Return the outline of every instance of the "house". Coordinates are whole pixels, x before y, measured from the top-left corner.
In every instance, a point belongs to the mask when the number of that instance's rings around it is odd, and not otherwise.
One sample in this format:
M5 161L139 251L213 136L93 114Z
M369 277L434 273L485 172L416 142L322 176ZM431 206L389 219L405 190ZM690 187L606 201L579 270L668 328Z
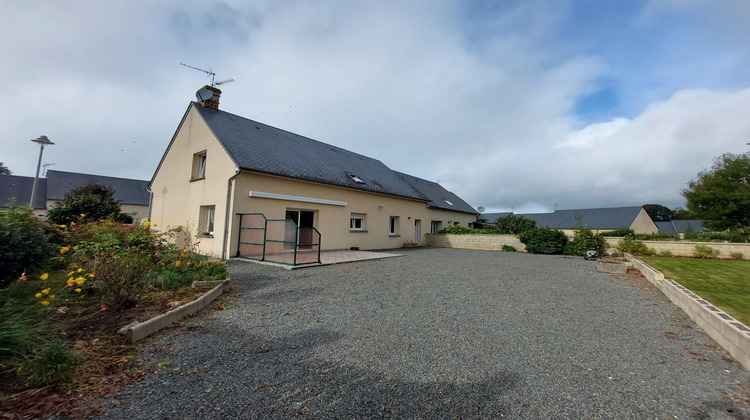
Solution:
M671 220L673 221L659 222L655 222L658 228L658 233L671 234L679 234L682 236L689 230L696 232L701 232L707 230L704 226L702 220Z
M150 195L147 189L148 181L52 170L48 170L45 178L40 178L38 183L36 197L33 210L36 215L43 215L73 189L94 183L112 188L114 192L113 198L121 203L121 212L131 215L135 221L147 217L148 213ZM17 204L26 205L30 199L34 178L11 175L0 175L0 207L7 207L10 200L14 198Z
M190 103L151 180L152 202L149 220L163 228L187 225L189 231L198 235L200 252L223 258L239 256L261 259L270 252L279 254L285 251L308 249L385 249L423 243L425 233L450 225L468 226L476 220L476 211L460 198L436 183L394 171L378 160L236 115L219 109L220 90L207 86L197 92L210 99Z
M659 229L642 206L586 209L558 210L550 213L515 214L536 221L537 227L547 227L562 230L571 236L577 227L590 228L598 232L615 230L621 228L629 228L638 233L657 233ZM479 216L480 220L484 219L491 224L499 217L493 219L484 214ZM506 212L498 215L508 215Z

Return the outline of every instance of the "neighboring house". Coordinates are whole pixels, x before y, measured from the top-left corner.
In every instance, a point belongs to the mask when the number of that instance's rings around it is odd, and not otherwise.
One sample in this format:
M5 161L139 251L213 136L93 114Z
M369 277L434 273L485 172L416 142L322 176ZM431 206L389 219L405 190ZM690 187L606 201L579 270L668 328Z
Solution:
M23 206L28 205L31 198L31 192L33 187L34 177L30 177L13 175L6 175L0 175L0 209L6 209L12 206ZM38 216L46 213L46 190L47 180L41 177L38 181L36 197L33 208L34 214Z
M688 230L692 230L694 232L701 232L707 230L704 226L702 220L671 220L673 221L659 222L654 222L658 227L658 233L671 234L679 234L684 235Z
M237 215L259 213L267 219L292 219L300 229L320 234L320 249L384 249L424 243L424 234L449 225L468 226L476 220L476 211L457 196L436 183L393 171L380 161L277 128L219 110L220 90L205 86L214 94L210 99L189 105L149 184L153 196L150 214L151 221L164 228L186 225L199 236L201 252L223 258L238 256L255 256L261 246L277 247L262 235L258 217ZM287 232L279 242L295 241L293 232ZM299 231L296 246L310 240ZM265 235L274 233L269 223Z
M513 212L502 212L500 213L484 213L480 214L477 218L477 222L475 223L475 227L479 228L490 227L494 225L497 220L501 218L506 217L513 214Z
M112 177L52 170L48 170L45 178L40 178L38 183L34 211L35 215L43 215L73 189L94 183L112 188L114 192L113 199L120 201L122 213L129 214L137 221L148 216L150 194L147 189L148 181ZM11 198L15 198L17 204L25 205L29 203L34 178L11 175L0 175L0 206L6 207Z
M615 230L621 228L629 228L638 233L658 233L658 228L642 206L588 209L558 210L552 213L532 213L515 215L535 220L538 227L547 227L562 230L571 235L577 227L587 227L599 232ZM485 219L490 223L494 223L497 217L493 219L484 214L479 216L480 220ZM507 213L500 213L500 215L507 215Z

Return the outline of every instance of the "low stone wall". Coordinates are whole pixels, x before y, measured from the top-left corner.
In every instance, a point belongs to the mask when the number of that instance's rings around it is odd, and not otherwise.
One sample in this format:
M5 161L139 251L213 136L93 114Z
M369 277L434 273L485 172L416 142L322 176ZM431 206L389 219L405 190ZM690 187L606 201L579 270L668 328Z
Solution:
M735 253L739 253L743 254L743 259L750 259L750 244L746 243L731 243L709 242L675 241L641 241L648 247L654 250L659 254L668 251L674 256L692 257L695 252L695 245L707 246L718 251L718 258L723 258L727 259L732 258L731 254ZM623 238L617 237L607 237L608 250L613 250Z
M450 248L468 249L491 250L502 250L502 245L508 245L513 246L518 252L525 252L525 245L514 235L494 235L472 234L463 235L447 234L426 234L426 245L431 247Z
M637 268L676 305L682 309L697 325L737 360L741 365L750 371L750 328L711 304L672 279L665 279L663 274L652 267L628 254L624 255Z

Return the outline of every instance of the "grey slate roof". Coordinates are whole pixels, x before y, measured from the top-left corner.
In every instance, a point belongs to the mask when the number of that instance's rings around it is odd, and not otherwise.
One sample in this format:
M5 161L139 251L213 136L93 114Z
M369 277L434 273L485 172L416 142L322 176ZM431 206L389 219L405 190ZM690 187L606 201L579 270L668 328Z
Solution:
M703 220L673 220L666 222L655 222L658 228L658 232L661 233L673 234L676 233L685 233L688 229L688 225L692 231L697 232L705 231L706 229L703 224Z
M513 214L512 212L503 212L499 213L483 213L477 217L480 221L484 221L489 224L493 224L500 218Z
M594 229L611 229L626 228L630 227L642 208L642 206L634 206L632 207L602 208L590 209L558 210L552 213L543 213L517 214L517 216L525 217L536 221L538 227L547 227L559 229L574 229L580 225ZM576 219L579 214L581 218L580 222Z
M104 176L51 170L47 170L47 200L61 200L72 189L94 183L109 187L114 190L114 198L123 204L127 204L148 206L149 202L150 194L147 189L149 181Z
M30 177L11 175L0 175L0 207L8 207L9 202L15 198L15 205L28 205L33 186L34 177ZM37 190L34 205L34 209L46 209L46 198L47 179L40 178L37 185Z
M403 197L423 201L431 201L414 188L397 174L380 161L277 128L220 110L208 109L194 102L192 104L230 156L240 169L326 184ZM348 174L356 175L364 184L357 183Z
M430 181L400 172L396 172L399 176L419 192L430 200L428 206L433 208L437 208L457 211L466 213L477 214L476 210L455 194L447 190L438 183Z

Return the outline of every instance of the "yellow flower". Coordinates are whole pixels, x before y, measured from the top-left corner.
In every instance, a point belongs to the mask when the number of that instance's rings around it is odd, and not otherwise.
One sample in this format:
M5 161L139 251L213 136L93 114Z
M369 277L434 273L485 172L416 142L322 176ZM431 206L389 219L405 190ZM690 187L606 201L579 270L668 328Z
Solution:
M74 271L70 271L67 275L68 276L72 276L74 273Z
M92 273L91 273L87 275L87 277L92 278L93 278L96 276Z
M46 295L49 294L50 290L48 287L47 289L43 289L41 292L41 293Z
M40 276L41 281L42 280L47 280L49 276L48 273L45 273Z
M66 228L66 225L64 224L59 225L60 228Z
M76 283L75 282L73 279L74 278L69 278L66 283L69 286L71 286Z
M51 305L50 304L50 302L48 301L41 301L40 303L45 306Z
M153 225L154 227L158 227L158 226L155 222Z
M81 273L83 270L83 268L78 268L76 271L77 273Z
M181 265L181 260L180 262L179 260L175 262L175 266L178 267Z
M53 299L56 297L54 296L56 295L53 294L49 295L50 300L51 299Z
M85 282L85 278L81 277L79 277L75 279L75 283L80 286L82 286Z
M181 253L186 254L189 252L187 249L183 249L181 252Z
M80 248L77 246L73 246L73 250L77 250Z
M42 297L42 294L40 293L36 293L35 295L35 299L36 298L38 299Z
M67 246L65 246L61 248L59 252L63 255L70 251L70 248Z
M84 214L80 214L80 217L83 218L87 215Z
M74 291L77 293L81 293L82 289L80 288L76 288Z
M75 226L77 224L74 222L70 222L71 227L72 226Z

